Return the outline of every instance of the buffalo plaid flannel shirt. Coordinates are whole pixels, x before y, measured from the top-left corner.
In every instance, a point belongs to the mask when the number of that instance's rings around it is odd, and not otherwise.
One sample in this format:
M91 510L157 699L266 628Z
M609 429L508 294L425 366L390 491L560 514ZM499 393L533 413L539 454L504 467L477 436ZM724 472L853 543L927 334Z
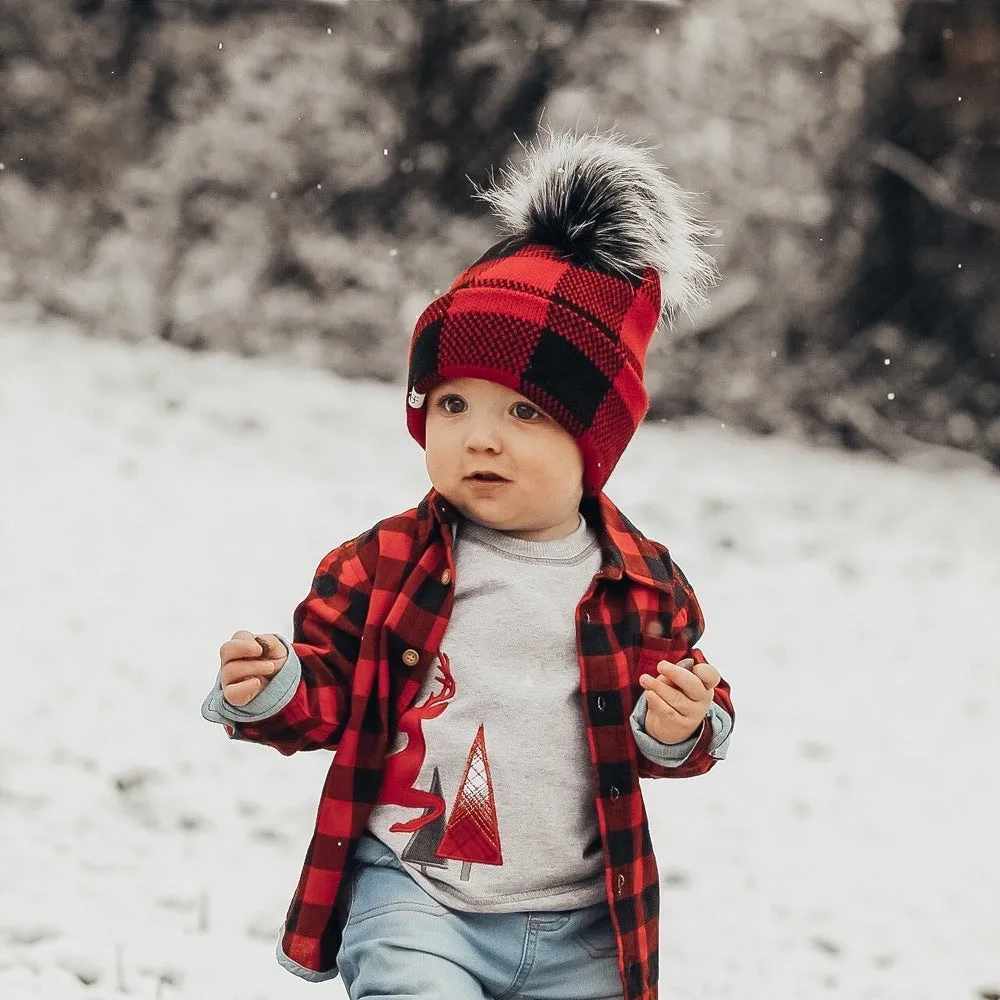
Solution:
M315 982L335 977L342 927L335 901L377 798L387 751L401 713L411 704L436 656L453 608L452 526L458 514L433 488L416 508L387 519L328 554L319 565L310 592L295 611L293 647L302 665L296 688L282 695L274 715L262 720L226 724L230 737L271 745L284 754L316 749L335 750L319 803L316 825L278 946L278 960L291 972ZM597 787L594 801L603 843L606 891L617 939L624 1000L657 1000L659 883L639 777L689 777L706 772L723 756L734 717L728 683L717 685L711 714L686 759L676 767L658 765L640 753L627 721L641 695L639 674L655 674L659 659L705 658L696 645L704 629L703 616L690 585L663 545L645 538L603 493L583 500L580 510L599 534L603 566L576 609L583 705Z

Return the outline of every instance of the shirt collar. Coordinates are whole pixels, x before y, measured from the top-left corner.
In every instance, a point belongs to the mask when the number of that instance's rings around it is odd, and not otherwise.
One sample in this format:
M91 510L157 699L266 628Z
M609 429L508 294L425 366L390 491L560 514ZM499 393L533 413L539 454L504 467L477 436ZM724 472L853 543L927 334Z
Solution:
M669 556L640 532L603 492L594 497L585 497L580 506L581 512L597 533L602 549L602 576L616 580L625 575L639 583L671 593L672 581L668 568ZM453 530L460 516L455 506L432 487L425 499L435 520L440 524Z
M594 526L600 538L604 560L602 575L617 580L624 575L639 583L670 593L674 588L669 566L669 555L640 532L603 492L594 497L586 497L581 504L581 512Z

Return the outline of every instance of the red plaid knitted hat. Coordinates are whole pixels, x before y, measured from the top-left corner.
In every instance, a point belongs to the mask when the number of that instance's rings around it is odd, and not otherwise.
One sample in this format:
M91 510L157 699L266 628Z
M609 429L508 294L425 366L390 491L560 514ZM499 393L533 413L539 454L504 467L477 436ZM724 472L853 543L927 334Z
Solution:
M576 439L584 460L584 492L589 495L599 493L649 407L643 377L646 350L657 327L700 300L715 274L713 261L702 248L705 229L687 210L687 196L663 174L647 151L613 134L547 134L540 144L528 147L521 167L503 172L503 182L476 195L489 203L507 229L505 237L456 278L447 291L428 306L417 321L410 341L407 410L408 430L421 446L425 446L426 394L441 381L470 377L502 383L536 403Z

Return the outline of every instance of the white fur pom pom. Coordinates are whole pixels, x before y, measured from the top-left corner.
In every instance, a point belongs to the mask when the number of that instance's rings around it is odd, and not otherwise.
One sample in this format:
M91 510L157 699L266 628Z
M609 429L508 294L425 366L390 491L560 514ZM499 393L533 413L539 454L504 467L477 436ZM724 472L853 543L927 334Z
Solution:
M663 314L670 320L704 302L706 289L717 280L715 260L702 248L710 230L689 209L691 197L669 178L646 149L614 133L592 132L582 135L545 130L539 143L525 146L525 157L519 166L501 170L501 181L475 195L488 203L499 218L508 237L557 247L576 263L638 282L647 266L657 269L660 277Z

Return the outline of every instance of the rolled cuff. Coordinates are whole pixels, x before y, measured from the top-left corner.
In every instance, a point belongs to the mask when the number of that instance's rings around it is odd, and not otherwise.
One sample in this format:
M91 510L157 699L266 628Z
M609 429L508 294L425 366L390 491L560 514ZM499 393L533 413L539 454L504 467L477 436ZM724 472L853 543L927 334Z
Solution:
M276 636L286 648L287 658L281 669L253 699L242 707L232 705L224 699L220 676L216 680L215 686L202 703L201 714L208 721L225 725L260 722L277 714L292 700L301 678L301 663L293 647L281 636Z
M336 966L327 972L320 972L306 968L287 956L282 947L285 930L284 924L278 935L275 954L278 964L285 970L302 979L312 983L317 983L329 981L338 977L339 971Z
M664 767L676 767L685 763L693 752L707 724L712 727L712 738L708 750L709 754L716 759L725 759L734 720L721 706L713 702L702 725L685 741L675 744L663 744L645 731L645 722L648 708L646 694L643 690L629 719L638 748L647 759Z

